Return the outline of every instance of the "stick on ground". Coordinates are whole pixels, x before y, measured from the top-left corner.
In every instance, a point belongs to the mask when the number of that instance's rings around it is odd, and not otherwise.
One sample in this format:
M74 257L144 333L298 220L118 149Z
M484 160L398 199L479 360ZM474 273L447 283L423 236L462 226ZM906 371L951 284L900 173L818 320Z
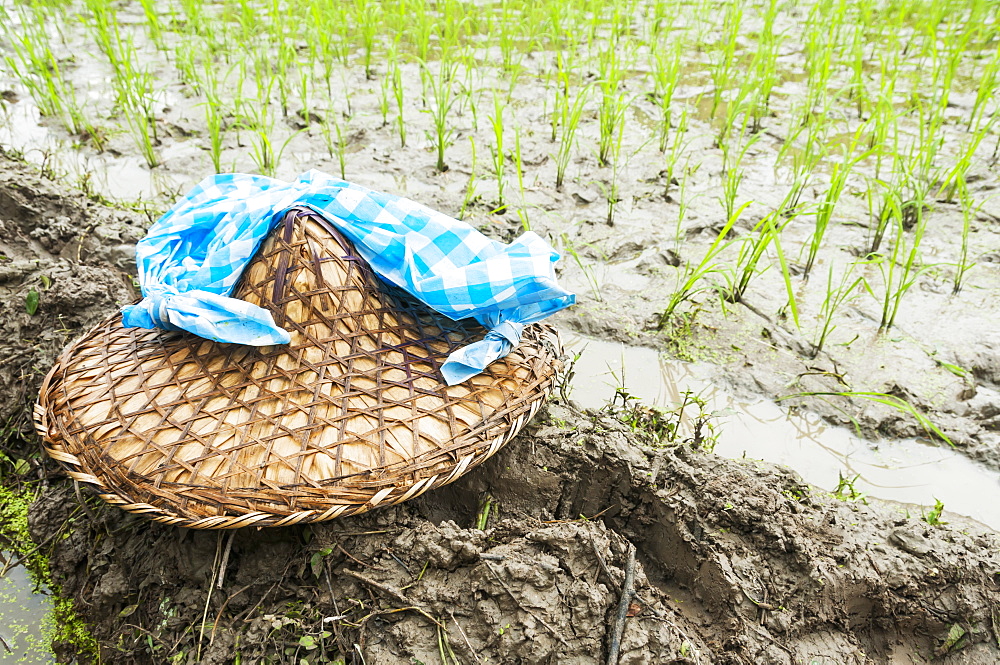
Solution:
M625 623L629 607L634 594L634 586L636 555L636 548L630 541L627 546L627 559L625 571L625 577L622 587L622 591L611 636L607 661L607 665L617 665L619 657L621 639L624 631Z

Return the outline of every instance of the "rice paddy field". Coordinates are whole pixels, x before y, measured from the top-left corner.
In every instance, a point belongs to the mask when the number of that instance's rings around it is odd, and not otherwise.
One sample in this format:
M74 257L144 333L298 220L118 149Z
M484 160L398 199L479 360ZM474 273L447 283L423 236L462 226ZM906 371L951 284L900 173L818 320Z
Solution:
M20 451L11 441L29 441L25 396L48 368L58 336L40 332L44 321L67 334L134 294L116 275L135 272L129 262L141 231L203 177L217 172L250 172L290 180L310 168L403 196L469 222L487 235L507 242L529 229L561 250L560 279L578 293L578 305L554 318L570 337L578 373L563 396L580 409L555 420L586 432L588 419L612 418L621 435L663 447L663 414L673 414L678 428L713 422L721 454L784 463L862 517L841 516L874 566L835 588L853 599L834 602L789 583L784 601L768 601L766 574L751 573L781 537L747 546L738 566L734 557L718 578L761 575L764 592L697 591L701 573L686 577L658 558L700 539L671 535L670 547L640 547L651 585L669 606L647 624L632 622L631 655L619 662L876 663L891 662L997 663L1000 565L994 530L1000 527L1000 4L976 0L0 0L0 222L35 209L45 224L0 228L0 329L21 341L0 348L0 415L12 474ZM514 633L484 614L489 635L438 624L425 636L418 616L395 624L381 651L353 622L320 659L317 642L337 621L306 626L303 615L249 612L221 650L205 639L206 620L191 597L171 616L146 593L122 608L101 590L96 613L105 662L602 662L606 641L575 642L574 618L547 622L521 607ZM941 552L972 539L937 562L904 533L902 564L870 544L917 524ZM773 428L739 428L753 404L766 404L772 419L800 418L783 457ZM797 486L782 475L736 481L736 497L774 490L785 502ZM83 277L99 291L75 311L63 285ZM905 611L879 594L906 595L892 575L922 579ZM641 539L642 528L604 519L617 536L587 531L585 537ZM940 589L979 584L944 610L932 604ZM120 570L89 584L63 583L85 603ZM866 514L865 495L904 502L886 514ZM800 440L819 441L825 427L851 442L798 449ZM745 533L765 531L770 508L757 506ZM213 564L215 536L187 541ZM75 568L109 555L79 544ZM797 593L808 608L775 623ZM787 561L781 565L809 578L836 579ZM172 625L174 616L194 616L202 631ZM517 585L497 594L530 606ZM110 636L138 612L116 648ZM452 517L446 510L422 509L421 519ZM280 635L294 650L259 646ZM591 465L595 487L612 466ZM925 581L953 566L944 587ZM311 602L297 581L290 602ZM509 500L530 512L529 491ZM942 510L956 511L952 528L941 525ZM712 533L740 532L722 519ZM118 541L122 551L139 552L137 543ZM386 518L357 531L386 529ZM191 588L202 583L191 560ZM576 519L580 514L552 514L545 519Z

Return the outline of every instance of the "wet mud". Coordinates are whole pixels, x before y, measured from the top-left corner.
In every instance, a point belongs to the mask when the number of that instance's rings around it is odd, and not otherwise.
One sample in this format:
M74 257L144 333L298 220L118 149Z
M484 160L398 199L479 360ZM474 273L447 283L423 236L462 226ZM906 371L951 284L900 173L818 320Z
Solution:
M104 504L71 484L50 461L31 456L37 446L26 415L42 376L63 344L133 296L130 249L149 219L142 213L108 208L40 177L21 164L0 160L0 392L0 409L15 433L1 440L5 455L31 458L30 476L44 480L29 519L32 538L47 549L54 580L92 628L104 663L439 663L604 663L623 594L630 543L636 548L633 591L621 640L620 663L994 663L1000 661L1000 535L950 514L946 524L930 524L893 503L840 501L803 483L792 470L753 460L728 460L689 446L649 446L647 437L609 415L554 402L498 455L452 485L405 504L325 524L280 529L198 532L157 525ZM56 645L60 660L83 659L71 644ZM30 291L37 292L37 307L28 312Z

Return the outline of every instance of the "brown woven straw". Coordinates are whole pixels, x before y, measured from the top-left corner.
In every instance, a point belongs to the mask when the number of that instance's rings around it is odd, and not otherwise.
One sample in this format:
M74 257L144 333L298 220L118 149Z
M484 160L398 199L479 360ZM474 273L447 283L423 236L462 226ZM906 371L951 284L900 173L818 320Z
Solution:
M450 352L484 336L479 324L452 322L378 279L345 238L316 214L296 208L288 213L245 272L233 295L271 310L275 322L292 334L289 346L254 347L213 342L188 333L122 327L120 315L111 317L65 350L44 381L34 416L48 453L65 466L72 478L95 486L106 501L164 523L204 529L286 525L332 519L403 501L453 481L498 451L536 412L552 387L560 350L555 330L537 323L526 328L520 345L481 374L457 386L445 387L439 368Z

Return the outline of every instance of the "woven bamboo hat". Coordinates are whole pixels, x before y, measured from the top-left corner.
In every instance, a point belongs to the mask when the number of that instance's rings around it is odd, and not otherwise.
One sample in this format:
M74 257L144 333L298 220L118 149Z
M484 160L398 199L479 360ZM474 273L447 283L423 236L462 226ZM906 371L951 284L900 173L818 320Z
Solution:
M458 478L504 446L538 410L553 385L561 347L555 330L539 323L528 326L518 347L466 382L446 387L438 369L451 351L483 337L485 330L475 323L449 321L379 279L341 234L314 212L293 208L265 242L232 295L270 310L276 323L292 333L289 345L258 347L213 342L189 333L122 327L120 314L111 317L66 349L44 381L35 411L36 427L49 454L65 466L73 479L95 486L105 501L164 523L203 529L285 525L334 519L406 500Z

